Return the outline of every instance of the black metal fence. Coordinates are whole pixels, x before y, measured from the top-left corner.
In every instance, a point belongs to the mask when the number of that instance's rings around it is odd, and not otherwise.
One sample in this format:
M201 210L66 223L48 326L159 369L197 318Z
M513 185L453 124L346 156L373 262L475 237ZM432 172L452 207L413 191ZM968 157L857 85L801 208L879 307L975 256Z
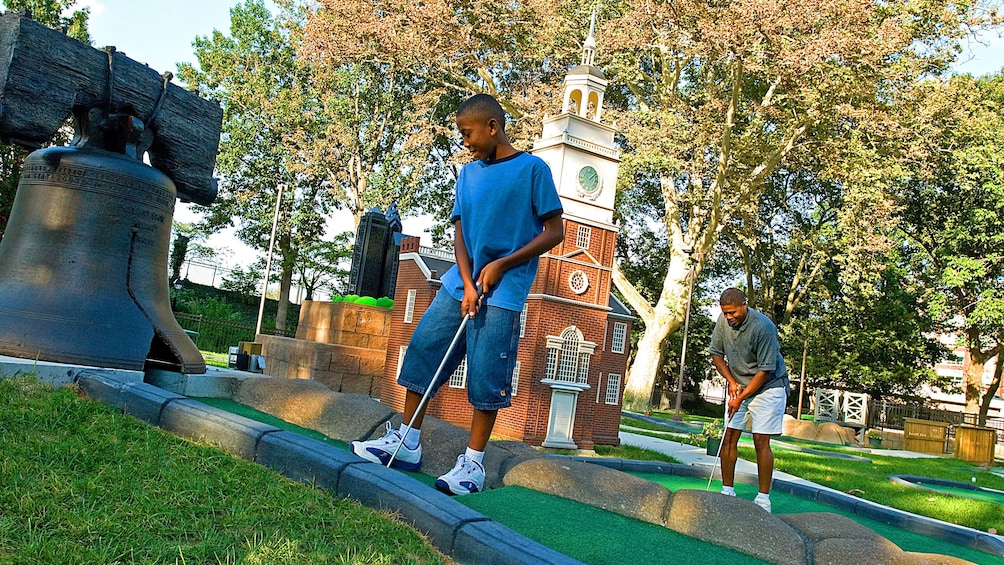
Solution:
M175 316L182 328L192 333L191 336L197 347L201 350L219 353L228 353L228 347L236 345L242 341L254 341L255 335L255 325L209 318L199 315L175 312ZM280 330L263 326L261 333L286 337L295 337L296 327Z
M954 427L961 425L977 425L977 415L916 405L902 404L879 401L871 401L868 407L868 425L873 428L896 429L900 430L904 429L904 418L910 418L949 423L952 429L950 433L954 432ZM987 417L986 427L997 429L997 443L1004 443L1004 418L996 417Z

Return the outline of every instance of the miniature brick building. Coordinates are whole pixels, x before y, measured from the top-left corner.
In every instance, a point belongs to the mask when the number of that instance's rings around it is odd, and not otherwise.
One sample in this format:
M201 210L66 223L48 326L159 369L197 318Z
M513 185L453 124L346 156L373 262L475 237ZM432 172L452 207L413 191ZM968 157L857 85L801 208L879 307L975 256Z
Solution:
M499 411L494 434L545 447L591 449L595 444L617 445L624 377L628 363L630 329L633 321L630 311L611 294L611 278L617 229L612 220L619 154L614 145L614 129L601 123L603 95L607 84L603 71L592 64L595 45L592 29L584 45L582 63L567 73L561 114L545 118L541 138L534 143L533 153L549 163L564 209L565 242L540 258L539 269L521 318L521 336L517 365L513 377L512 407ZM401 254L380 400L396 411L403 411L404 391L396 382L399 365L415 327L441 285L438 277L454 264L453 253L419 247L419 238L402 239ZM470 424L471 408L467 401L466 368L463 363L428 405L427 414L466 428Z

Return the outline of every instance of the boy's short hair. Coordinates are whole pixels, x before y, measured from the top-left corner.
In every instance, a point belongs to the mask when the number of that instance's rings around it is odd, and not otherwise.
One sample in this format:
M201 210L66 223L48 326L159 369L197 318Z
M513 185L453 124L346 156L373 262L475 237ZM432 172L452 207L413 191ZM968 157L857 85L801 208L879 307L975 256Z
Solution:
M471 116L482 119L486 122L493 118L498 122L500 129L504 130L505 122L505 112L497 100L489 94L477 94L464 101L458 108L456 114L458 118L462 116Z
M747 297L742 291L736 288L729 288L722 292L719 302L721 306L741 306L747 303Z

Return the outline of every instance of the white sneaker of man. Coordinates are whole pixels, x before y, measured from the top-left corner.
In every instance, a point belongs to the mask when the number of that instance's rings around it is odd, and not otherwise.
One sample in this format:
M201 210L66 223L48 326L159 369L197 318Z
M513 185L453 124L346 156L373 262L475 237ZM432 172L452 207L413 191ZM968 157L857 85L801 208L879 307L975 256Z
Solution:
M469 458L464 453L458 457L454 468L437 479L435 486L440 491L453 495L464 495L479 492L484 488L485 472L481 463Z
M754 500L754 503L769 513L771 513L771 502L768 494L758 493Z
M402 443L402 439L399 431L394 429L390 422L385 422L386 432L381 438L365 441L354 441L350 443L351 452L366 460L385 466L397 449L397 453L391 466L397 468L408 471L418 471L422 464L422 451L420 443L415 449L409 449L407 445Z

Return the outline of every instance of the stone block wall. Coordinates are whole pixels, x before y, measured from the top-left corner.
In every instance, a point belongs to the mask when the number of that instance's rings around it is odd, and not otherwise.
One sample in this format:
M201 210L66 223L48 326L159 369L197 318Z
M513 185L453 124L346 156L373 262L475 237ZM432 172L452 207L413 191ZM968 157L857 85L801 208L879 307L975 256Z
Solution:
M379 396L380 384L384 368L385 350L315 342L275 336L259 335L257 339L261 343L266 363L264 374L281 378L315 380L327 386L334 392L365 394L371 396Z
M391 318L391 309L341 302L304 301L301 306L300 317L297 328L296 339L322 343L334 344L371 349L386 350Z
M283 378L316 380L336 392L364 394L379 398L385 361L391 314L390 309L347 303L304 301L301 307L296 339L258 334L256 341L262 343L262 353L266 361L264 374Z

